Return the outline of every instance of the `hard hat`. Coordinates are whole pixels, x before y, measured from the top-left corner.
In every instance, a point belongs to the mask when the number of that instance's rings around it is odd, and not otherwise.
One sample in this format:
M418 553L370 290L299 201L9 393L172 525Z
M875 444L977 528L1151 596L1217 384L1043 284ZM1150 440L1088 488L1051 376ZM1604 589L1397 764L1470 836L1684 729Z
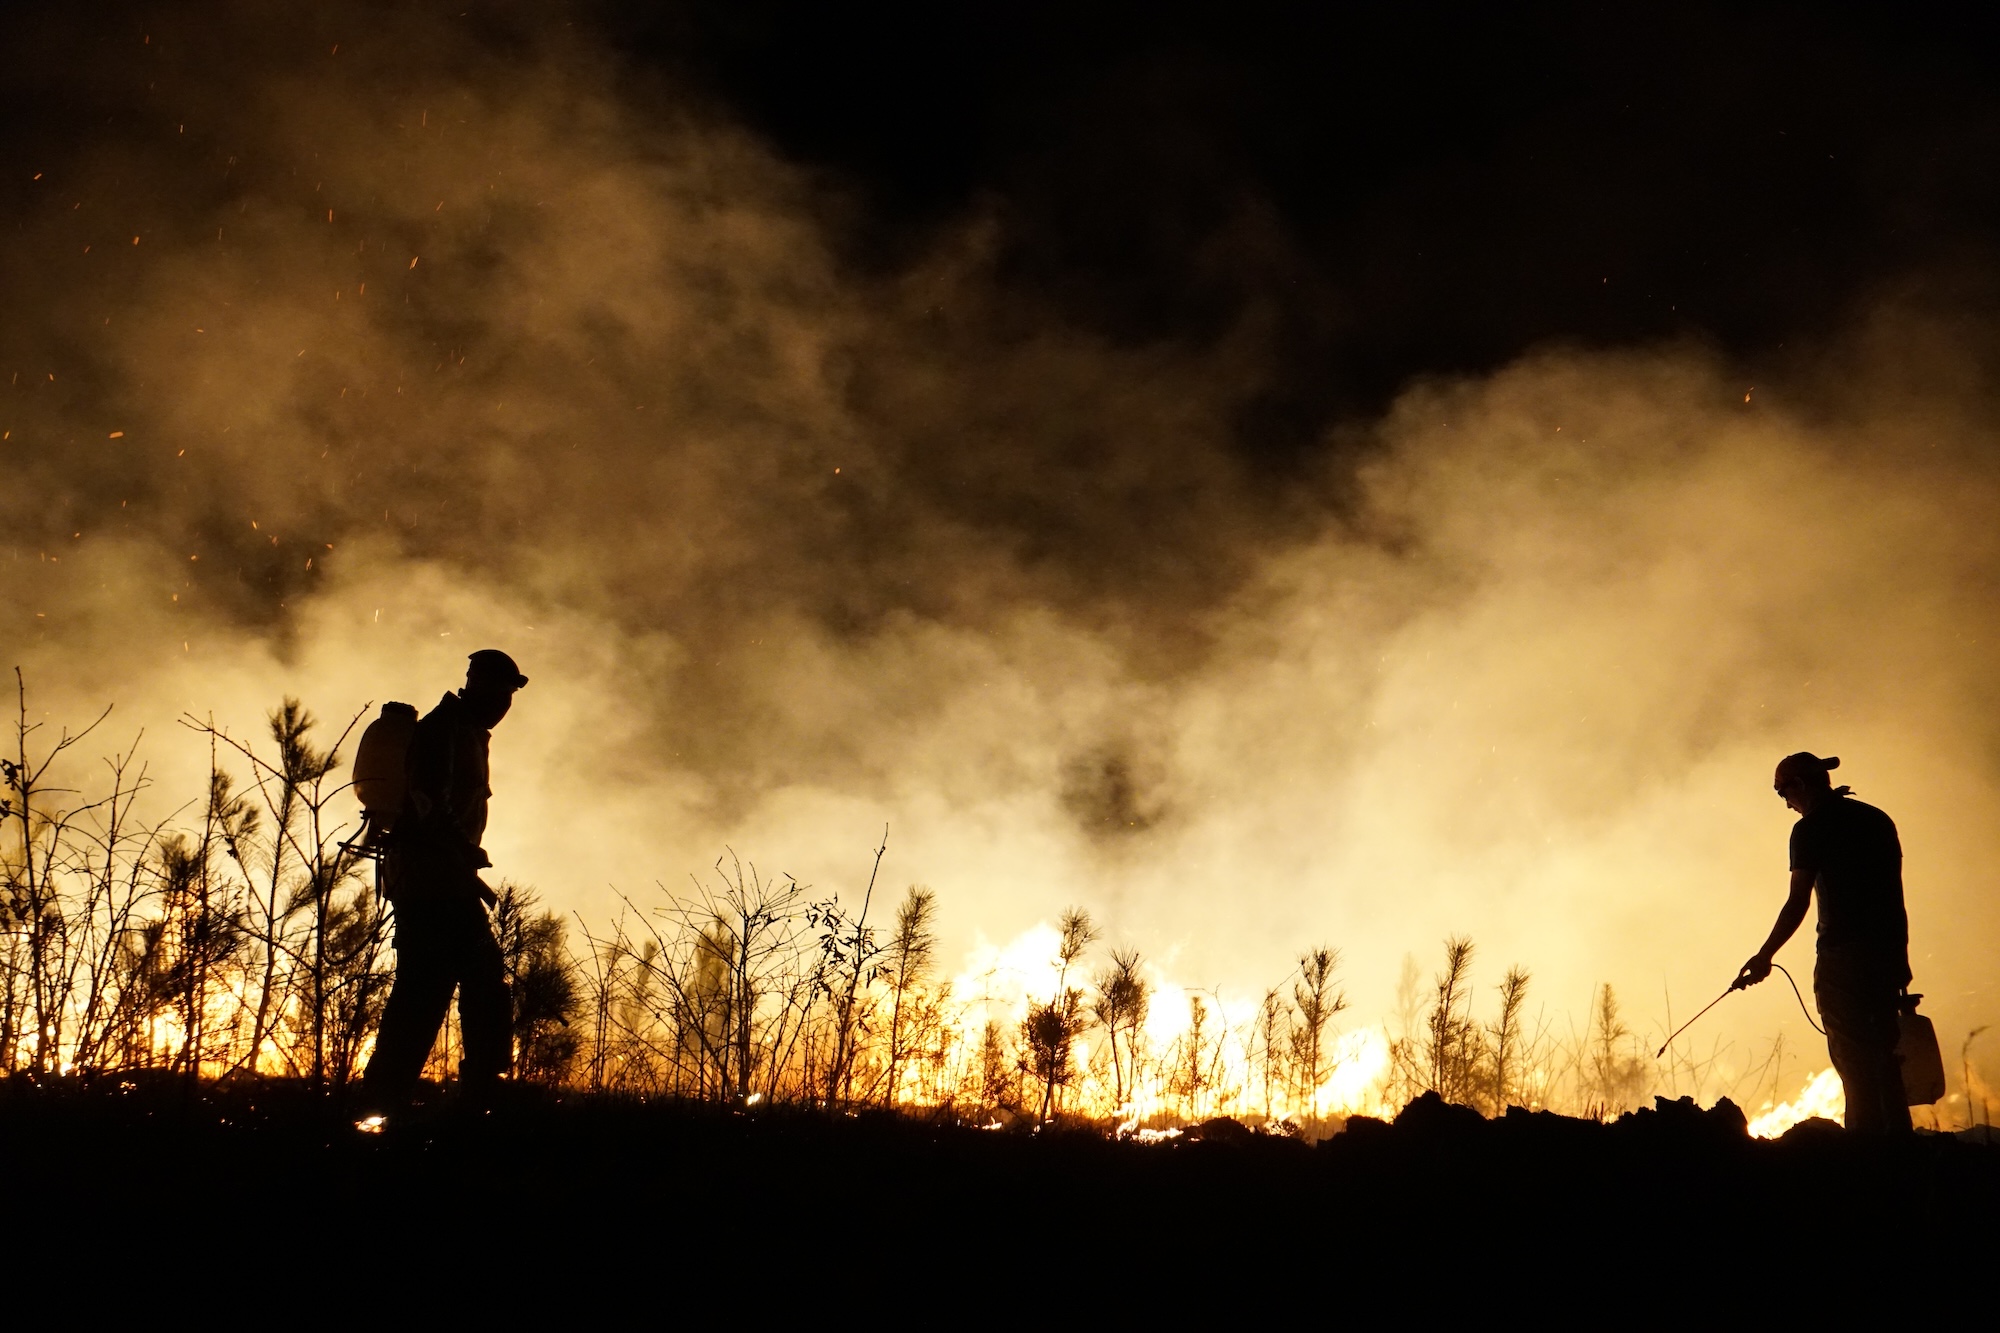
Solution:
M476 681L493 683L509 689L520 689L528 683L528 678L521 673L514 659L502 650L488 648L476 651L469 656L467 674L468 684Z

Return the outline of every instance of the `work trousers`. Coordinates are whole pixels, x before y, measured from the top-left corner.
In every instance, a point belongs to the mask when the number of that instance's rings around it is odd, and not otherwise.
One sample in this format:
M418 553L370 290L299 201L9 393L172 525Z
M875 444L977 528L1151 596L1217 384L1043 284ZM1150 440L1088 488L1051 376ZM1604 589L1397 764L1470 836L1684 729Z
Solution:
M396 973L363 1084L371 1100L386 1106L408 1104L457 990L463 1050L460 1078L470 1092L488 1090L512 1064L511 1003L503 959L481 901L455 884L448 891L420 882L397 886L395 935Z
M1910 1133L1912 1125L1896 1049L1899 1037L1899 992L1907 979L1896 975L1900 968L1865 952L1822 948L1814 972L1815 998L1826 1030L1830 1058L1844 1085L1846 1128L1864 1134Z

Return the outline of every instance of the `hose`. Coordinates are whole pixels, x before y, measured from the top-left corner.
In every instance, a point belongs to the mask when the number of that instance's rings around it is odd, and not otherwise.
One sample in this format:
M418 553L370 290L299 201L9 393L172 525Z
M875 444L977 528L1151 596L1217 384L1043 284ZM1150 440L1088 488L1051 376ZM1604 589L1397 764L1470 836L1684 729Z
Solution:
M1802 994L1794 979L1787 969L1773 961L1773 968L1784 974L1793 991L1806 1020L1813 1029L1824 1037L1827 1031L1814 1020L1810 1011L1804 1003Z
M1740 989L1747 988L1741 984L1733 982L1726 990L1673 1032L1656 1052L1656 1059L1661 1058L1674 1040L1729 995ZM1804 1002L1802 994L1790 972L1780 964L1773 961L1771 966L1785 976L1809 1025L1823 1037L1826 1031L1814 1019Z

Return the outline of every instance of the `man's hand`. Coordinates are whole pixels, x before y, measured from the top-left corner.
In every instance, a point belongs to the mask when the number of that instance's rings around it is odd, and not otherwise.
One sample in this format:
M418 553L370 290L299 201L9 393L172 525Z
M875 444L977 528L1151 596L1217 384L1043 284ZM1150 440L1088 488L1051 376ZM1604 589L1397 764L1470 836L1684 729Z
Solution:
M1743 966L1731 987L1732 990L1744 989L1759 983L1768 978L1773 968L1772 960L1764 954L1758 954L1749 959Z

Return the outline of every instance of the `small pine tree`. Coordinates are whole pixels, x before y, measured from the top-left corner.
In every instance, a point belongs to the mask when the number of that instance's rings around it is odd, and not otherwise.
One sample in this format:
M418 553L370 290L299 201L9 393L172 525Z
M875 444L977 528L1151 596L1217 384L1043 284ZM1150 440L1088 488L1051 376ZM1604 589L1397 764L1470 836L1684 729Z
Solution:
M494 922L507 972L512 1008L516 1076L524 1080L558 1084L566 1079L580 1049L580 1040L572 1025L581 1005L581 990L565 945L565 923L558 914L538 911L538 896L530 889L503 880Z

